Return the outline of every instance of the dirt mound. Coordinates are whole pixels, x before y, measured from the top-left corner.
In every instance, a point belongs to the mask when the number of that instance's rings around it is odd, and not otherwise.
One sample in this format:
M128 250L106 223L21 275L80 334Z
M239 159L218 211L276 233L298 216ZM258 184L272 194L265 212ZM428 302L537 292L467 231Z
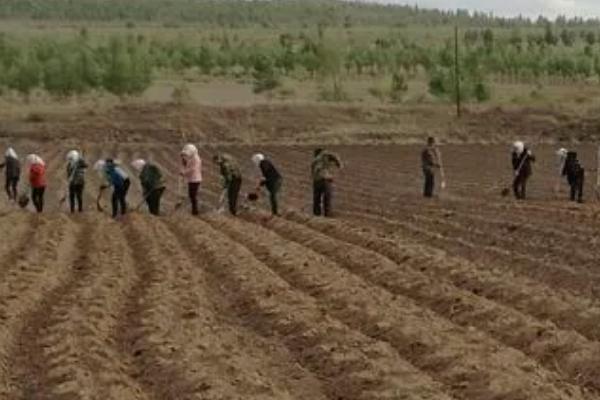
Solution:
M421 106L399 107L352 106L313 104L270 104L241 107L193 106L156 103L152 104L125 104L106 110L90 110L74 114L49 114L33 119L0 121L0 136L28 138L35 140L56 140L76 142L90 141L100 143L128 142L133 143L179 143L184 140L213 144L296 143L364 144L373 143L421 143L426 135L433 135L454 143L495 143L509 141L519 137L534 142L572 142L596 140L600 134L600 119L595 115L583 116L571 115L548 110L499 108L465 111L463 118L457 121L450 106Z

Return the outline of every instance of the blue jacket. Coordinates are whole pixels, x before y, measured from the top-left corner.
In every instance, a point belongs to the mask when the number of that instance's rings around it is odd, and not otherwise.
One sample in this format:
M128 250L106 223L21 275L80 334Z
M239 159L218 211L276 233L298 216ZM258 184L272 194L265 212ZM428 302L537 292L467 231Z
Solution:
M122 188L126 182L129 178L126 172L121 168L113 164L109 164L105 166L105 175L107 180L109 184L115 188Z

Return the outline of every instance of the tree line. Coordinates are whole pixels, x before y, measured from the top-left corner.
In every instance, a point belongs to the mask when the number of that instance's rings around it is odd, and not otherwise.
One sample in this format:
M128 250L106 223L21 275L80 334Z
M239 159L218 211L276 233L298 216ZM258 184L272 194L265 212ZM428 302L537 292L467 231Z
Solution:
M274 1L252 0L52 0L1 0L0 5L0 19L24 19L71 21L154 21L176 23L186 23L233 28L256 26L274 27L311 26L322 23L338 27L365 26L395 26L418 25L434 26L459 24L461 26L486 27L522 27L543 26L551 22L542 16L534 20L522 17L504 18L481 12L471 13L465 10L451 11L421 9L415 6L374 4L357 1L325 0L280 0ZM579 26L600 27L600 19L591 19L558 17L555 22L556 26Z
M336 98L342 98L340 90L345 80L357 76L392 77L390 96L397 100L409 80L420 74L426 73L431 94L442 98L455 96L455 60L453 37L434 45L425 45L416 40L409 40L399 28L369 41L360 43L346 39L332 38L325 27L320 25L315 29L289 33L273 30L271 40L252 40L237 34L235 30L223 30L201 38L181 37L174 39L152 38L132 32L119 34L106 39L91 38L85 28L74 38L62 39L52 36L27 39L0 33L0 90L11 89L27 96L35 89L43 89L56 96L77 95L96 90L109 92L120 96L140 94L158 77L168 74L192 73L198 76L220 76L252 80L256 92L268 91L278 87L283 77L299 80L318 80L330 86ZM461 33L459 59L464 97L484 101L490 97L489 83L490 75L530 83L553 78L580 80L600 77L600 37L592 30L556 29L548 24L544 29L531 31L515 29L510 30L468 29Z

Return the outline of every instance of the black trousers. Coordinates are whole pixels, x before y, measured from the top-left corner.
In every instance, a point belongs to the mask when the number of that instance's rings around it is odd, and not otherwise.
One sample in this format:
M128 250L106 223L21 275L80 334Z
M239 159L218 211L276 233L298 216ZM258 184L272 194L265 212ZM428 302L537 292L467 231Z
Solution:
M130 180L126 179L121 187L114 187L113 191L112 200L112 214L113 218L117 217L120 207L121 215L125 215L127 211L127 207L126 198L130 185Z
M198 194L200 186L200 182L189 182L188 185L188 193L191 204L192 210L192 215L198 215L199 213L198 200Z
M157 216L160 215L160 206L161 198L165 190L164 186L163 188L159 188L155 189L148 193L146 197L146 201L150 214Z
M582 202L583 200L583 193L585 178L585 171L582 169L578 175L569 180L570 190L570 197L571 201L575 201Z
M42 187L38 188L32 188L32 192L31 197L32 197L32 201L38 213L39 213L43 212L44 204L44 199L45 187Z
M515 198L519 200L523 200L526 199L526 194L527 182L530 176L526 175L519 175L514 179L513 184L513 191Z
M425 168L423 169L424 179L424 188L423 193L424 197L429 198L433 197L433 195L435 184L435 177L434 173L431 169Z
M69 187L69 201L71 214L75 212L76 205L79 212L83 212L83 198L84 184L70 184Z
M267 188L269 192L269 198L271 209L272 214L275 215L279 215L278 195L281 189L282 185L282 179L281 179L268 186L267 187Z
M316 216L321 216L322 214L326 217L330 217L332 212L333 183L333 181L329 179L320 179L313 182L313 214Z
M11 200L16 201L18 195L17 190L19 180L18 176L17 178L11 178L7 177L6 180L5 188L7 195L10 201Z
M232 215L237 215L237 206L239 194L241 188L242 182L242 177L237 177L232 179L232 180L227 188L227 194L229 210Z

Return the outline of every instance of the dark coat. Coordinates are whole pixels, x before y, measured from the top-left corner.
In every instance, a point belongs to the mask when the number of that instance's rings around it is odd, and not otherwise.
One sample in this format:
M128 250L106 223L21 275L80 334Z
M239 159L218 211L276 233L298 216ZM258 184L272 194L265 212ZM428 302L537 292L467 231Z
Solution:
M262 173L264 178L260 184L266 186L269 191L272 191L278 187L282 179L282 177L275 167L271 161L265 159L260 162L259 167Z
M519 178L527 178L531 176L533 170L532 165L535 161L535 157L526 147L522 153L512 152L512 163L513 169Z
M13 179L19 179L21 171L20 162L17 158L9 157L7 156L4 163L0 164L0 168L6 168L6 178L10 180Z

